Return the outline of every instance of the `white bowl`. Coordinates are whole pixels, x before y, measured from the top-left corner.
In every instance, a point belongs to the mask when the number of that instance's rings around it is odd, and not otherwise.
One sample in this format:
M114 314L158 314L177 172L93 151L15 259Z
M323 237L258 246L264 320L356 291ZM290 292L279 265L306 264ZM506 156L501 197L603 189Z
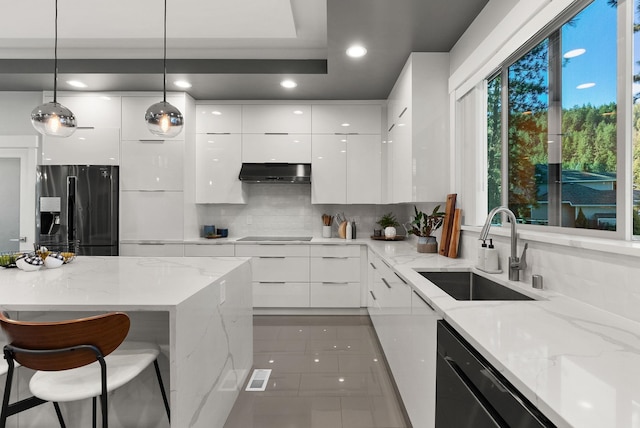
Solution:
M59 268L64 263L63 259L59 259L55 257L48 256L48 257L44 259L44 264L48 269Z
M36 271L40 269L43 265L34 265L30 264L23 258L16 261L16 264L18 268L26 272Z

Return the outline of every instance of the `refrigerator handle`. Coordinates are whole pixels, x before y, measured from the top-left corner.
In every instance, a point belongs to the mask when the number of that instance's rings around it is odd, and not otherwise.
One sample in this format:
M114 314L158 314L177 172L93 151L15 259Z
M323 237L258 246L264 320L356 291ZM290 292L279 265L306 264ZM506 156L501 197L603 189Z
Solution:
M69 246L75 241L76 233L76 203L77 181L77 176L68 176L67 179L67 235Z

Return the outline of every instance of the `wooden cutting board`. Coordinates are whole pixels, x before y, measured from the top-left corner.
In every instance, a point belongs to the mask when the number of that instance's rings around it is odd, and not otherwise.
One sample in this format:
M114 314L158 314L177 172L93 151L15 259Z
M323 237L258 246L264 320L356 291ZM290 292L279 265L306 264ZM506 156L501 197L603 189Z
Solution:
M459 238L460 234L461 216L461 209L455 209L455 213L453 217L453 223L451 231L451 235L448 252L448 257L453 258L457 258L458 254Z
M445 215L443 223L443 227L441 239L441 243L439 251L439 255L448 256L451 237L451 233L454 217L455 211L454 213L455 207L457 194L448 194L445 209Z

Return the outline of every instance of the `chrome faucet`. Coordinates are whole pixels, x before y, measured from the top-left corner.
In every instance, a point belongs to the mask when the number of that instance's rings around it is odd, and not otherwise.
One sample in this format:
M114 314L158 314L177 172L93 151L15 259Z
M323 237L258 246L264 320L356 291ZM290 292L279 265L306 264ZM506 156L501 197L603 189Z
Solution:
M500 206L491 210L480 233L479 240L484 241L487 239L493 218L498 214L503 212L506 213L511 225L511 248L509 260L509 280L518 281L519 279L519 271L523 270L527 267L526 260L526 252L529 245L525 243L521 257L517 257L517 243L516 218L513 212L505 206Z

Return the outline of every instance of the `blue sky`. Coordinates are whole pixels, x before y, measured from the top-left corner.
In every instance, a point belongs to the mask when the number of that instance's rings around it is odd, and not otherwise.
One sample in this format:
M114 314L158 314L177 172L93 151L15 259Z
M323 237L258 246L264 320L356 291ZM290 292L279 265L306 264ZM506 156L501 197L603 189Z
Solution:
M616 101L616 9L608 5L606 0L596 0L578 15L575 26L564 25L562 35L562 54L580 48L587 49L584 54L570 59L563 69L563 108L569 108L589 104L596 106ZM576 89L577 85L594 82L595 86L585 89Z

